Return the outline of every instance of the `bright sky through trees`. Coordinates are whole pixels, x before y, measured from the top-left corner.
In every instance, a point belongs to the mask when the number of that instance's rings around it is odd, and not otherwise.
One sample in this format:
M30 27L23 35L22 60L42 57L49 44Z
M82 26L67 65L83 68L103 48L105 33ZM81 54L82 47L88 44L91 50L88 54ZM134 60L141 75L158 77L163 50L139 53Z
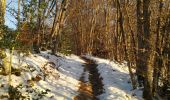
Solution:
M9 8L16 9L17 9L17 0L7 0L7 6L5 20L5 25L6 25L10 28L16 29L14 28L16 28L16 24L17 22L15 18L13 17L15 16L13 16L8 12Z

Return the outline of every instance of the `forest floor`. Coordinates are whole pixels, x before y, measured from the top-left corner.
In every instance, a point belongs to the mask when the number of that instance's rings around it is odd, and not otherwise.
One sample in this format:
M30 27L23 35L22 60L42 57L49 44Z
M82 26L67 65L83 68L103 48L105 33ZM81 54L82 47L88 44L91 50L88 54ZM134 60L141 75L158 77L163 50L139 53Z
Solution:
M33 54L26 56L19 56L16 52L13 57L12 82L12 86L10 92L8 92L8 75L0 74L0 100L14 100L20 98L24 100L142 100L141 97L142 90L132 90L132 85L131 87L130 79L126 63L121 64L116 62L87 55L80 57L73 55L66 56L61 54L53 55L47 52L42 52L39 54ZM9 54L7 51L7 55L9 58Z
M103 87L102 78L101 78L97 68L98 65L92 60L85 58L87 57L82 57L82 59L86 62L84 66L84 72L83 72L81 77L80 78L80 84L79 91L79 95L78 95L74 98L77 100L100 100L96 97L101 94L102 94L104 90L103 91ZM88 76L88 80L87 78Z

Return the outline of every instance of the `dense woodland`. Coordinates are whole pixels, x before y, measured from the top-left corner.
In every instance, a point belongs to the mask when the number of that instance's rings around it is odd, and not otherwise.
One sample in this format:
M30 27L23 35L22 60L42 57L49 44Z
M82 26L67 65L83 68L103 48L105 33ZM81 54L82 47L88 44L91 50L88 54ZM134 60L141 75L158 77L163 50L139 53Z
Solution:
M7 4L5 0L0 0L0 58L5 60L5 49L10 49L12 55L14 51L22 52L27 54L30 53L38 53L45 50L51 50L53 55L54 53L59 52L66 54L72 54L81 55L87 53L96 56L113 60L120 62L127 61L133 89L144 86L143 97L147 100L152 100L158 97L170 99L170 0L15 0L18 4L18 9L14 9ZM5 15L7 11L17 20L16 29L10 29L5 24ZM4 63L4 74L10 74L10 68L6 68ZM10 2L11 5L14 2Z

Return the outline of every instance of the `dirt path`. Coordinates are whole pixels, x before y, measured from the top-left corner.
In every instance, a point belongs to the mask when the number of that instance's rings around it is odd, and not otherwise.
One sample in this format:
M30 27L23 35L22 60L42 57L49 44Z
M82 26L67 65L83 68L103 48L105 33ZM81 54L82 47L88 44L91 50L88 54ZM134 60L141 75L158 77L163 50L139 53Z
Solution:
M100 78L100 74L98 73L97 64L95 64L95 62L88 59L84 57L81 58L84 59L86 62L84 66L84 72L83 72L81 77L80 78L80 83L79 83L80 85L78 93L79 91L79 95L75 96L73 100L100 100L96 97L99 95L103 93L103 87L102 78ZM88 77L88 80L85 78Z

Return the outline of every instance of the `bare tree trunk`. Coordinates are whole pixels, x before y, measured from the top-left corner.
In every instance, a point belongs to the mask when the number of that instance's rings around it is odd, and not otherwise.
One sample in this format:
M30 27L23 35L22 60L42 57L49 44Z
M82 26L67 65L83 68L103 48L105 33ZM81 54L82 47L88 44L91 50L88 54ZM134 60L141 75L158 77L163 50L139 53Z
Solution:
M55 18L53 23L52 34L53 44L52 53L55 54L57 50L57 46L59 41L59 38L61 34L62 29L64 24L66 11L67 7L69 2L68 1L70 0L63 0L61 4L61 11L60 9L58 17L57 15L57 10L58 8L56 3L56 13Z
M123 24L123 17L121 9L119 0L117 0L117 2L118 8L117 8L119 11L120 18L118 19L120 19L119 23L120 27L120 30L122 34L124 48L125 56L125 60L127 61L128 65L128 67L131 79L132 83L133 89L136 89L136 84L135 77L133 73L132 69L130 65L129 54L128 55L127 45L125 37L125 34Z
M0 37L4 34L3 31L2 27L3 27L5 23L5 19L6 5L6 0L1 0L0 3ZM10 68L9 63L8 59L9 60L7 56L6 55L5 49L2 49L1 47L0 51L0 55L2 56L0 56L2 60L3 70L4 68L3 72L5 75L9 74L10 70L9 68Z
M145 53L145 52L142 51L143 47L144 49L143 44L144 43L143 36L143 30L142 15L142 11L141 13L142 6L142 2L141 0L137 0L137 30L138 44L138 48L137 52L138 50L137 54L138 52L137 57L138 55L137 59L137 63L136 61L137 65L136 71L138 79L138 83L140 87L143 85L144 85L144 79L143 81L144 77L144 72L146 69L145 67L147 66L144 66L145 62L143 61L146 60L142 58Z
M133 42L132 46L135 58L135 64L137 60L137 50L136 49L137 47L135 39L135 35L133 31L132 26L131 24L129 15L126 5L125 6L125 12L127 16L128 27L129 27L132 39L132 44Z
M154 54L152 44L153 44L153 40L151 40L152 38L152 33L150 31L150 13L149 8L150 4L150 0L143 0L143 10L144 22L143 26L144 24L144 32L143 36L144 40L144 44L143 42L144 48L142 48L146 50L146 51L144 55L143 54L144 59L145 57L144 66L146 66L145 77L144 88L143 95L146 100L150 100L154 99L152 97L152 83L153 77L152 73L153 75L152 69L153 71L153 64Z
M156 51L155 59L154 68L153 77L154 75L153 82L153 96L155 96L158 90L158 83L160 70L162 65L161 56L162 55L160 50L161 50L160 42L161 44L160 37L160 32L161 20L160 22L161 18L160 17L162 13L162 6L163 8L162 4L162 0L158 1L159 3L159 11L157 21L157 27L156 34L157 32L156 37L156 41L155 45Z
M115 40L116 50L116 60L119 61L120 61L120 57L119 46L119 16L118 3L116 3L117 5L116 20L116 36ZM118 1L119 0L115 1L118 2Z
M20 6L21 2L22 1L18 0L18 16L17 17L18 21L18 25L16 26L18 26L18 30L20 30Z
M165 84L163 84L164 90L163 88L164 91L163 92L166 96L167 100L169 100L170 98L170 90L169 92L170 86L170 50L169 52L170 48L170 26L169 28L170 24L170 17L168 17L167 19L166 17L165 25L162 27L164 27L163 31L165 36L164 38L164 40L165 38L164 43L165 41L163 51L164 60L163 58L164 64L165 70L164 68L165 72L165 79L163 83Z
M42 15L41 17L42 12L40 11L41 7L41 2L42 4L43 0L38 0L38 10L37 23L38 24L36 28L37 29L35 35L36 33L36 38L34 42L33 43L33 49L35 53L40 53L40 35L41 31L40 33L42 21Z
M2 36L3 32L3 28L2 27L4 26L5 18L6 4L6 0L1 0L0 3L0 38Z

